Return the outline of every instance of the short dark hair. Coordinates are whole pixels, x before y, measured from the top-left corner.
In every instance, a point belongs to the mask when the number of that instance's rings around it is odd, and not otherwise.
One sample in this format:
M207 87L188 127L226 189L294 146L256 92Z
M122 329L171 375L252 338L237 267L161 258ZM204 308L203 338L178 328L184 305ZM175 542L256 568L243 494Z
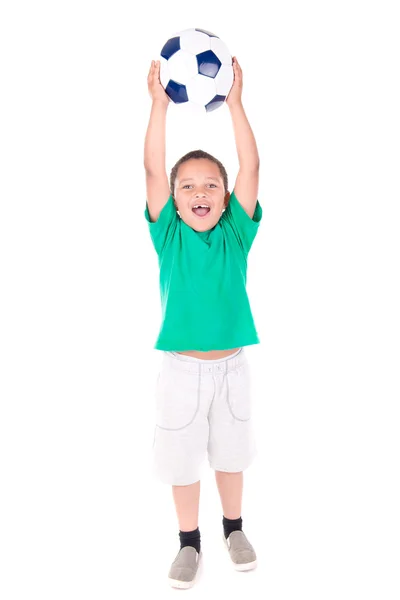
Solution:
M225 191L226 193L228 190L228 176L225 168L221 162L216 158L210 154L204 151L200 150L195 150L189 152L179 159L174 166L171 171L170 176L170 191L172 196L174 197L174 190L175 182L179 166L183 163L189 160L194 159L207 159L213 162L218 166L223 180Z

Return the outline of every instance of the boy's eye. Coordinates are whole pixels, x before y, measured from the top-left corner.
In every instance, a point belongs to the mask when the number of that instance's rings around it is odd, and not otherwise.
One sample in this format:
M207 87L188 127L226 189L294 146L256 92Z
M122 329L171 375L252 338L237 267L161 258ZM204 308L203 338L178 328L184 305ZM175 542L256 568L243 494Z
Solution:
M187 184L183 186L182 185L183 189L190 187L190 186L191 185ZM217 187L216 184L209 184L210 186Z

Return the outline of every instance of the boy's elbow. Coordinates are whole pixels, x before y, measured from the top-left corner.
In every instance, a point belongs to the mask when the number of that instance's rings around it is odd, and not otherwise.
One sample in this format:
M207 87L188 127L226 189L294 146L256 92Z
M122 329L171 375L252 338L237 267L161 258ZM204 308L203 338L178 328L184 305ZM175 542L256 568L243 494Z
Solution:
M253 159L254 168L252 169L255 171L259 171L260 167L260 159L258 153L257 153L255 157Z
M154 161L150 162L147 160L144 161L144 166L146 177L156 177L163 176L165 172L165 165L162 163L158 164L160 165L154 163Z
M150 157L149 157L145 155L143 161L143 165L146 173L148 173L152 171L153 170L151 167L151 162Z
M146 162L144 164L145 174L146 178L149 178L154 176L156 172L154 168L155 167L151 165Z
M240 172L245 173L250 176L258 176L260 168L260 163L259 159L254 161L247 162L245 163L240 165Z
M242 154L239 159L239 165L241 170L249 172L257 173L260 168L260 160L258 152L249 152L244 155Z

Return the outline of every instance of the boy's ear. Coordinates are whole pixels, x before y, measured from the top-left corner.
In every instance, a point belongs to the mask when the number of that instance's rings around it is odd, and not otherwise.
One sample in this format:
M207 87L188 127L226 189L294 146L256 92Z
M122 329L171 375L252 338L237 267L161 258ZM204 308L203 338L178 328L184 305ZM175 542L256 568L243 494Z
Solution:
M224 204L225 208L226 208L229 202L230 198L230 192L227 192L225 195L224 200Z

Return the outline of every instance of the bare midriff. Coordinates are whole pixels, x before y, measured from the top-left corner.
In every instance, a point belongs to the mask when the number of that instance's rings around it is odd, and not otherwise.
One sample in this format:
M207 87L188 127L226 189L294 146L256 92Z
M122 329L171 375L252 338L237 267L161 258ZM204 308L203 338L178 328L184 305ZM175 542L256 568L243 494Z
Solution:
M191 351L177 352L177 353L189 356L196 358L208 360L214 360L227 357L233 354L239 350L239 347L234 349L225 350L207 351L208 352Z

